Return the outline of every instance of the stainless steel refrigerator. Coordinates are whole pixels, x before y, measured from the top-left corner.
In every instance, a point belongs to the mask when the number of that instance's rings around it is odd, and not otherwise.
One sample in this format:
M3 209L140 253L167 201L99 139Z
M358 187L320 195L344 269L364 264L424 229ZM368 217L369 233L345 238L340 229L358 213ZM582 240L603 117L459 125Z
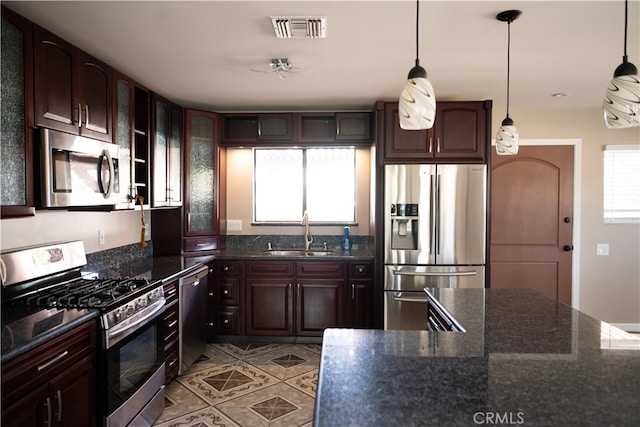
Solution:
M463 165L451 164L417 164L413 165L385 165L384 232L385 236L384 319L384 329L427 329L427 313L425 287L483 288L485 281L487 205L487 166L480 164Z

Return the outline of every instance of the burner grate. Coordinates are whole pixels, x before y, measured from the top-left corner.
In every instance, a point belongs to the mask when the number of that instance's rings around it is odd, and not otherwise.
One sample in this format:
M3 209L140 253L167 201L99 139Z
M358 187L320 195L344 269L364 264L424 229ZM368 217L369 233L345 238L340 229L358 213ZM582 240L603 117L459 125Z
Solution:
M109 305L125 299L135 294L137 290L148 286L149 282L145 279L86 279L80 278L64 284L41 290L17 300L15 304L46 307L69 308L103 308Z

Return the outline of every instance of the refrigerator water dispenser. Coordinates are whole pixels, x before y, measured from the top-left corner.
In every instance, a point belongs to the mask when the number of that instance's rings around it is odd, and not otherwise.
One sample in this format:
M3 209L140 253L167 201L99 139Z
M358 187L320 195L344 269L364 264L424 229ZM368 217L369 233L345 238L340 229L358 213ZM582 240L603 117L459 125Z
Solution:
M391 204L391 249L402 250L418 250L418 228L419 224L418 215L418 204Z

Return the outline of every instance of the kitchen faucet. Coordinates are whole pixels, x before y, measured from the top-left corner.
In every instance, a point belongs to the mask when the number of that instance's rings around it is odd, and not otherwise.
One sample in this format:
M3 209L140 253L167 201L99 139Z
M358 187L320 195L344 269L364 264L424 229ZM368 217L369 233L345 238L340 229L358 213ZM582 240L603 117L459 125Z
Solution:
M312 242L313 242L313 237L310 233L309 228L309 223L308 214L306 210L305 209L301 222L301 224L305 226L305 250L309 250Z

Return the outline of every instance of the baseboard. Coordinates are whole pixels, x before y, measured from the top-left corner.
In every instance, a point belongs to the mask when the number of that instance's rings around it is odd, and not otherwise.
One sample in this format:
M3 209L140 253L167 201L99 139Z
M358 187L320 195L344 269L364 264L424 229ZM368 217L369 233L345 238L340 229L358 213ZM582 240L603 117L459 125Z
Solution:
M640 323L611 323L612 325L621 329L628 332L640 333Z

